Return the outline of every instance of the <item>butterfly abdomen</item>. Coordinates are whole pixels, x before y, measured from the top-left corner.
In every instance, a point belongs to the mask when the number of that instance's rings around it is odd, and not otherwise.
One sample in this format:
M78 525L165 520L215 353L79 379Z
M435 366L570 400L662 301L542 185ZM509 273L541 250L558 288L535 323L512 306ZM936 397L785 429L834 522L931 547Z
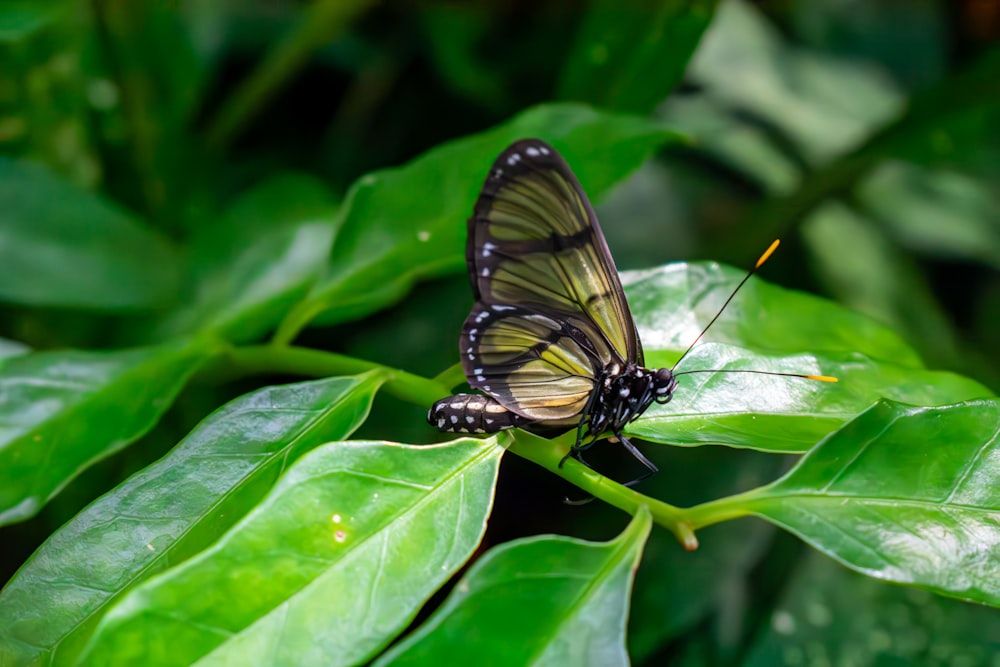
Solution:
M427 414L428 423L442 431L464 433L493 433L515 427L524 427L532 421L508 410L491 397L475 394L459 394L436 401Z

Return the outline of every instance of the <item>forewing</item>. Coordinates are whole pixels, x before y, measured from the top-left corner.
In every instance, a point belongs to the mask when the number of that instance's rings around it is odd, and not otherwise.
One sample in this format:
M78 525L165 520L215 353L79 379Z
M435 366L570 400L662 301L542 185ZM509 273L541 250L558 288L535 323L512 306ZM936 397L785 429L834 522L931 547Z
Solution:
M581 330L602 337L616 359L642 364L642 350L616 269L594 211L571 169L555 150L538 139L516 141L500 155L492 167L469 223L467 258L477 304L485 308L494 304L516 306L573 322L587 321Z

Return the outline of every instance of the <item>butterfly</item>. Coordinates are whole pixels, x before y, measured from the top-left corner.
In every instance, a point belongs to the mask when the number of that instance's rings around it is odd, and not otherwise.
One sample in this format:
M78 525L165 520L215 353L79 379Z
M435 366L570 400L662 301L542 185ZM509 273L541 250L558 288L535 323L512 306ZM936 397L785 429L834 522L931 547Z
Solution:
M516 141L500 154L491 168L468 223L467 264L475 302L458 339L462 366L470 387L483 394L460 394L437 401L428 412L428 423L447 432L491 433L514 427L545 433L576 427L577 440L567 455L582 459L581 452L608 433L648 469L634 484L658 470L623 434L623 430L654 403L669 403L678 384L674 368L646 369L642 346L612 257L592 206L568 164L550 145L536 138ZM731 295L729 300L778 245L776 240ZM756 371L744 371L822 379L832 378Z

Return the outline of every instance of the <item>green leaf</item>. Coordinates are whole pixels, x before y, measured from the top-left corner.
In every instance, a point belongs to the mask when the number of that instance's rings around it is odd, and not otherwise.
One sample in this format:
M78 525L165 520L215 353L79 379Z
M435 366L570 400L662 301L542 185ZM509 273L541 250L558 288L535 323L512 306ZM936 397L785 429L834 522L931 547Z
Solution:
M195 372L211 350L205 344L187 343L112 352L60 351L34 353L9 359L0 368L0 525L29 518L85 468L119 450L146 433L170 405L191 374Z
M191 293L182 309L165 322L158 335L168 337L200 331L212 332L231 341L242 342L255 339L275 326L293 305L304 297L321 272L328 256L335 231L334 221L335 205L327 189L311 177L286 175L260 185L237 200L220 223L207 227L193 242L191 265Z
M93 194L79 189L61 180L41 165L0 157L0 201L5 202L0 217L0 300L35 306L54 306L101 310L147 308L162 302L174 293L177 269L175 253L165 240L124 212Z
M628 432L651 441L680 445L719 444L785 453L804 452L882 397L923 405L938 405L992 395L986 387L959 375L923 369L912 349L888 329L824 299L770 285L755 276L678 368L679 372L704 369L739 369L837 376L840 383L832 384L802 379L735 373L698 373L681 377L672 402L653 406L628 428ZM647 367L670 367L716 313L744 273L711 263L673 264L653 270L622 275L646 354Z
M770 667L783 664L878 665L989 665L996 661L997 639L1000 635L1000 615L993 609L932 595L924 591L891 586L854 573L815 553L800 563L747 656L746 667Z
M711 99L726 108L744 111L779 128L810 163L817 164L842 153L866 139L874 128L891 119L903 107L904 99L885 77L848 61L787 45L778 30L757 7L747 1L729 0L721 4L687 72L688 79L706 90Z
M557 94L560 99L587 102L603 108L645 114L653 110L680 81L690 58L712 18L718 0L699 0L691 1L663 0L634 7L623 6L614 0L591 0L574 45L567 58Z
M774 140L773 132L754 121L752 116L734 114L731 110L708 95L678 95L668 100L658 111L658 115L666 124L693 138L691 150L710 156L712 161L720 163L761 188L764 192L786 194L794 190L802 179L801 167L787 151L787 147Z
M903 333L932 365L960 369L962 365L957 332L935 297L921 268L912 257L887 238L877 221L836 202L831 202L820 207L803 225L802 235L813 259L814 270L832 295L841 303L886 324Z
M289 316L278 335L281 340L291 339L299 329L321 312L323 323L341 322L364 316L400 299L418 279L461 271L465 269L466 220L481 189L488 168L503 149L518 138L537 136L552 143L572 166L590 196L597 198L676 135L657 124L642 118L602 113L584 106L564 104L534 107L494 129L437 147L404 166L363 176L352 188L342 210L339 231L325 276L307 299Z
M485 664L514 666L535 664L612 666L629 664L624 638L633 575L651 527L650 515L644 507L619 537L607 543L595 543L563 537L541 536L507 543L494 549L476 563L458 584L448 599L422 627L376 663L380 666L391 665Z
M857 189L865 207L900 244L915 251L946 259L967 259L980 262L994 268L1000 268L1000 226L997 211L997 196L989 188L991 182L974 179L957 173L941 170L936 171L900 162L892 162L882 166Z
M129 593L102 620L81 662L88 665L121 665L139 661L146 665L257 664L265 655L267 664L317 665L354 664L370 657L407 626L430 595L466 561L480 541L489 511L501 453L495 437L482 440L462 439L438 446L415 446L363 441L333 442L312 451L293 466L263 502L207 550Z
M636 575L629 620L629 655L635 664L644 664L670 641L687 633L708 619L743 614L746 603L739 594L749 585L754 567L767 556L776 530L764 521L745 520L729 523L725 526L698 531L698 550L691 552L680 549L675 537L665 530L655 530L650 534ZM663 448L655 453L660 472L638 486L642 493L659 498L669 498L672 504L691 505L728 495L771 481L787 468L785 458L743 449L700 447L696 448ZM589 509L588 516L574 520L574 527L594 520Z
M69 3L65 0L5 0L0 7L0 43L11 42L19 40L42 28L65 11Z
M793 533L849 567L877 578L916 586L951 596L1000 607L1000 584L996 568L1000 554L1000 399L987 399L940 407L911 407L887 401L880 402L813 450L784 478L742 497L743 506Z
M75 660L104 612L120 597L146 579L202 550L249 510L265 495L286 465L322 442L347 437L366 419L372 398L383 380L377 373L265 388L239 398L213 413L163 459L139 472L89 506L45 542L0 593L0 664L69 664Z

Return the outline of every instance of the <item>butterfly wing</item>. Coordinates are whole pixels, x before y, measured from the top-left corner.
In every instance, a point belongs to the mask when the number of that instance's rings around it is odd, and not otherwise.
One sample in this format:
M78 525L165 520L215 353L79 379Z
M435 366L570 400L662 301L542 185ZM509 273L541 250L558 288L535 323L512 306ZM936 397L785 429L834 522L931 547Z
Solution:
M608 364L642 363L641 345L608 247L589 201L566 162L551 147L539 140L523 140L509 146L494 163L469 223L467 258L476 303L464 326L460 342L464 369L471 386L486 392L511 411L539 422L575 424L592 394L597 377Z

